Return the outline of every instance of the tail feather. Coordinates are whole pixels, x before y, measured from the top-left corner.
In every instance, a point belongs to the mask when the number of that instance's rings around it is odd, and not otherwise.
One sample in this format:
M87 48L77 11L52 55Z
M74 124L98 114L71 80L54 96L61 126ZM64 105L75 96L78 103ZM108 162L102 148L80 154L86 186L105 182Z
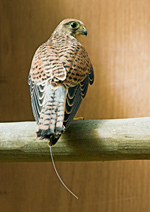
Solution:
M53 145L55 144L64 130L63 122L64 118L65 105L66 99L67 90L62 86L60 86L56 88L54 88L49 84L47 87L44 102L43 108L42 108L39 121L39 128L37 134L38 137L41 137L41 139L46 138L50 140L50 144Z
M50 136L49 146L50 145L51 146L55 144L59 139L61 135L54 135L54 134Z

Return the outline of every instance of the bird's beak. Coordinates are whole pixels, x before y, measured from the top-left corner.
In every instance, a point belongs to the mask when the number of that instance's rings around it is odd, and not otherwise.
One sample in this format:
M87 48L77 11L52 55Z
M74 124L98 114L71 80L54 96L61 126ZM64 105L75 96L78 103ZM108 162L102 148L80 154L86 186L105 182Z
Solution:
M80 32L82 35L86 35L87 37L87 31L85 27L83 25L81 29L80 28Z
M86 28L83 32L84 33L82 34L87 36L87 32Z

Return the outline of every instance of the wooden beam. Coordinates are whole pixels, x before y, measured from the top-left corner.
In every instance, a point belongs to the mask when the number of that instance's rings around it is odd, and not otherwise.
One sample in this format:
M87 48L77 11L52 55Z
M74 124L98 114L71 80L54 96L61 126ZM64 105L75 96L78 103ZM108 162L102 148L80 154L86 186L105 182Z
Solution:
M62 136L55 146L52 147L53 155L55 161L96 161L119 160L150 159L150 118L135 118L133 119L122 119L100 120L77 121L73 121L70 126ZM43 162L50 161L50 157L48 143L46 140L40 140L36 138L36 133L37 127L35 122L13 122L11 123L0 123L0 162Z

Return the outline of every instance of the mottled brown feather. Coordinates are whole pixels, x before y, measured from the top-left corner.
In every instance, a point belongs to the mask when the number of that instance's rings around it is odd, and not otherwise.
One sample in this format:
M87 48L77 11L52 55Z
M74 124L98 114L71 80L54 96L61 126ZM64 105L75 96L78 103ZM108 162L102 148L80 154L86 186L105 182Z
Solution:
M77 41L77 39L72 36L64 35L66 34L56 33L58 34L53 34L49 40L38 48L34 56L32 63L30 72L32 81L34 81L38 83L46 81L50 79L55 78L61 81L65 80L65 84L67 85L80 83L89 73L92 65L91 64L90 60L86 51L82 45Z
M68 95L66 95L66 108L63 112L64 115L68 109L72 112L69 112L65 121L69 120L69 124L76 112L82 100L86 93L87 89L89 83L89 76L92 72L92 76L91 80L93 81L93 75L92 65L85 49L78 41L77 39L65 30L63 30L63 22L60 24L53 33L50 38L37 49L33 58L29 75L29 80L33 112L36 119L37 123L39 123L39 131L38 135L40 136L47 132L43 132L44 129L48 130L48 126L50 117L44 114L45 108L47 107L44 102L45 94L45 88L50 84L54 87L64 86L65 89L68 90ZM68 103L70 93L75 100L70 106ZM83 91L83 80L85 89ZM45 122L43 117L46 117ZM68 22L66 19L64 23ZM42 85L42 91L40 86ZM71 119L68 119L69 115ZM76 107L74 105L77 103ZM40 123L38 122L40 118Z

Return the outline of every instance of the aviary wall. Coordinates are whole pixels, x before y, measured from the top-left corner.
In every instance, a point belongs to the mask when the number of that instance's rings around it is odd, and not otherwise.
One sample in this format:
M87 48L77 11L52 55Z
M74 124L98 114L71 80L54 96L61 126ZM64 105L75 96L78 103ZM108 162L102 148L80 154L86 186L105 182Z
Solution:
M54 0L1 0L0 3L0 73L0 121L26 121L33 120L30 102L29 87L27 84L27 79L30 66L33 55L38 46L48 39L50 35L60 21L65 18L71 17L79 19L83 21L87 27L88 33L88 37L81 37L80 40L87 50L92 61L95 73L95 83L89 87L88 93L79 110L77 116L82 116L86 119L127 118L133 117L150 116L150 91L149 87L150 81L150 0L116 0L112 1L108 0ZM134 211L138 212L150 210L149 196L150 186L149 174L150 172L150 161L119 161L115 162L94 162L74 163L70 162L66 163L62 162L56 163L59 172L66 184L79 196L78 202L64 189L58 180L53 170L51 163L30 163L0 164L0 211L6 212L55 211L74 211L129 212Z

